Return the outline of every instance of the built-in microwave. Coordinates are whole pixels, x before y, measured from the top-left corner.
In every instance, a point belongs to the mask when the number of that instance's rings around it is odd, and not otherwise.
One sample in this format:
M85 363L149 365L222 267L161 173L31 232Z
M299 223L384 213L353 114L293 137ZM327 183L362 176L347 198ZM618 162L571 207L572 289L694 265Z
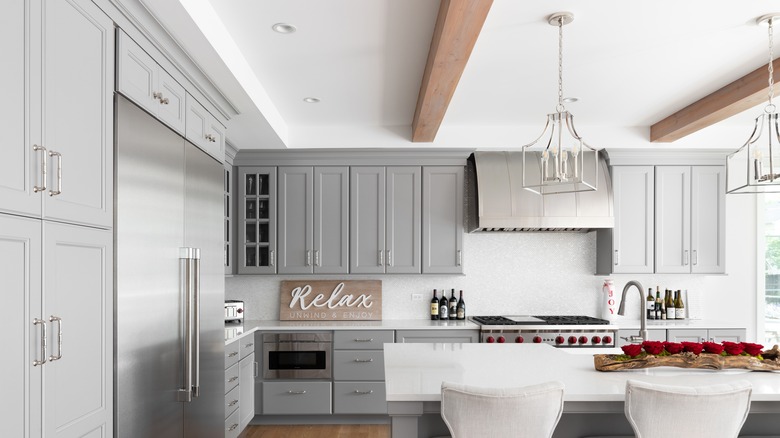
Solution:
M263 379L330 379L332 375L331 364L332 342L332 332L297 332L295 333L266 333L262 334L263 346Z

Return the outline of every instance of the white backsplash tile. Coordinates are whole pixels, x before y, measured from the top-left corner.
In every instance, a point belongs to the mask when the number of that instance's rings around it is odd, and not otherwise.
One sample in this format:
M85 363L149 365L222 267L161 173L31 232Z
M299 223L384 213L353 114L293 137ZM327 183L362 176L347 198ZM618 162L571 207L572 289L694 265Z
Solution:
M281 279L377 279L382 281L383 293L383 319L427 319L432 289L446 289L449 297L450 289L463 290L468 315L553 314L577 314L601 316L601 288L604 277L594 275L596 263L596 233L482 233L464 234L464 275L442 275L280 276L238 275L226 278L226 298L244 300L247 319L277 319L279 311L279 288ZM618 301L623 287L628 280L639 280L645 288L703 289L705 277L686 275L648 275L613 275ZM625 319L638 319L639 313L638 294L631 290ZM423 301L411 301L411 293L423 293Z

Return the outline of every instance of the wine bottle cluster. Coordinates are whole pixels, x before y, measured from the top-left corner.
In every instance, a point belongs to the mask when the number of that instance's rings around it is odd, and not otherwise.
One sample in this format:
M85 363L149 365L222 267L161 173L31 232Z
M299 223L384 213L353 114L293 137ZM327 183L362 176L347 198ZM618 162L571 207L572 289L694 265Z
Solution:
M659 286L657 286L655 296L653 296L652 288L648 288L647 305L647 319L652 320L680 320L685 319L685 307L682 295L681 290L674 291L669 289L665 289L665 293L662 300Z
M455 289L452 289L451 297L447 299L445 290L441 289L441 299L438 298L436 288L433 291L433 297L430 303L430 312L431 320L466 320L466 308L462 290L461 289L459 299L455 299Z

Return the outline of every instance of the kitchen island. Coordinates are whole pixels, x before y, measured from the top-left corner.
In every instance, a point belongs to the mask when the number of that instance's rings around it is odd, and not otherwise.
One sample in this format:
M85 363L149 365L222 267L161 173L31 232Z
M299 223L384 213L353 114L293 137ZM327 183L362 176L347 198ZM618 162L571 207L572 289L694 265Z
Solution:
M556 379L564 383L564 414L554 434L555 438L581 437L593 435L633 435L623 413L625 382L629 379L672 385L702 386L737 380L748 380L753 386L751 413L741 433L754 435L777 436L776 414L780 412L780 373L742 370L725 370L719 371L692 369L660 368L613 372L598 372L594 368L592 355L572 354L545 344L517 344L510 347L485 344L436 343L432 344L385 344L385 369L388 410L392 420L392 434L393 438L424 437L448 432L440 418L440 387L443 380L478 386L495 387L524 386Z

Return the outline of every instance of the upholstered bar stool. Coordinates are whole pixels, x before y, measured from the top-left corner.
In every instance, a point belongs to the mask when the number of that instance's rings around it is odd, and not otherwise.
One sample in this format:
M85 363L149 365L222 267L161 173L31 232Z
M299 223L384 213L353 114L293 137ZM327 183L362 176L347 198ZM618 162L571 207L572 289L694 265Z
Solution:
M749 382L744 381L697 387L671 386L628 380L626 384L625 407L625 414L635 433L637 438L698 437L737 437L749 413L752 388Z
M441 395L441 415L453 438L494 437L542 438L551 436L562 415L564 385L556 381L523 387L509 388L485 388L446 382L442 382Z

